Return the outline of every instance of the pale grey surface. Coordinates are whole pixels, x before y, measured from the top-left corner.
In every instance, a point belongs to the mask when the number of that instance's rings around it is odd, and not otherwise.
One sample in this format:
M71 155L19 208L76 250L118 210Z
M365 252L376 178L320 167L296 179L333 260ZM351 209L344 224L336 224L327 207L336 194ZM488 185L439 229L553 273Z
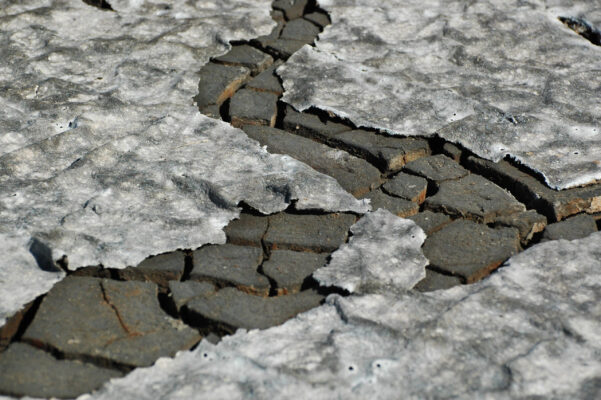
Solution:
M480 156L496 161L508 154L543 174L550 186L561 189L588 183L601 176L601 49L565 26L558 20L559 16L582 17L601 29L601 3L597 0L488 0L473 2L461 0L392 0L375 4L370 0L320 0L320 5L331 14L332 23L320 35L315 48L305 46L276 71L284 78L285 95L282 99L301 111L313 106L349 119L359 126L379 128L394 134L431 136L435 133L452 142L460 143Z
M42 270L29 250L31 243L29 235L22 233L14 233L8 234L0 232L0 327L4 325L5 319L11 316L24 305L33 300L39 295L50 290L53 285L65 276L64 272Z
M537 245L511 258L506 265L488 279L474 284L431 293L403 292L329 297L326 305L300 315L281 326L262 331L240 331L214 345L204 341L192 352L181 353L174 359L160 359L154 367L136 370L126 377L114 380L99 392L81 399L135 398L140 399L260 398L296 398L329 399L397 398L418 399L426 398L523 399L532 396L548 399L581 399L598 398L601 393L601 232L576 241L560 241Z
M323 286L334 286L342 288L352 293L368 293L376 291L384 292L384 288L390 291L408 290L425 277L425 267L428 263L420 248L427 236L420 227L410 220L397 217L385 209L379 209L374 212L367 213L356 223L350 229L352 235L347 243L334 252L328 265L317 270L313 273L313 277Z
M54 260L67 256L69 268L102 264L113 269L137 264L148 256L182 248L196 248L207 242L225 242L223 227L240 212L236 206L241 200L268 214L285 208L296 198L298 208L312 208L336 211L366 211L368 207L341 189L334 179L323 175L289 157L269 154L242 132L225 123L201 116L191 100L197 91L199 69L210 57L227 52L230 39L248 39L269 33L274 24L269 15L270 0L182 1L169 2L170 9L152 0L110 1L116 12L103 11L77 0L29 0L25 1L1 1L0 126L0 234L36 238L48 247ZM26 255L10 257L13 243L0 240L0 253L6 254L8 264L0 266L16 276L4 276L0 282L1 316L16 310L17 304L47 290L56 277L44 281L40 272L33 272ZM34 275L25 290L15 282L26 280L28 273Z

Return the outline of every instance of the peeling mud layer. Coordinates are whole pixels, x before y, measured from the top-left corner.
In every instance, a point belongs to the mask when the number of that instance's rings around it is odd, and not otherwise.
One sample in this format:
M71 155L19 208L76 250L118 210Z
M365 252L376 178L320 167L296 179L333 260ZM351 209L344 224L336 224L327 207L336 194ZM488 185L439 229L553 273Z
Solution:
M2 47L0 114L0 242L1 252L14 254L13 263L0 265L5 276L25 273L35 266L29 253L32 237L41 243L47 262L60 261L70 269L102 263L115 269L137 264L148 256L180 248L195 248L207 242L224 242L223 227L240 212L236 206L242 201L266 213L280 211L296 200L298 208L364 212L368 208L343 191L333 179L317 173L291 158L270 155L237 130L199 114L192 101L198 90L198 70L209 58L227 52L230 40L248 39L269 33L274 24L269 15L270 1L208 1L161 4L150 2L111 1L114 12L90 6L80 1L50 1L4 2L0 11ZM28 302L49 288L48 282L35 290L33 280L27 292L16 294ZM21 292L10 277L0 280L1 293ZM3 301L0 320L17 310Z
M99 399L292 398L534 398L597 398L601 396L600 335L601 183L556 192L511 159L493 162L437 136L392 135L386 130L365 129L315 108L301 113L281 100L288 95L277 72L298 68L298 57L314 47L320 32L344 32L345 27L328 27L331 17L313 0L274 0L269 23L264 3L224 2L169 3L87 0L80 2L14 3L1 10L6 58L3 103L0 137L10 148L0 156L0 305L0 400L14 397ZM595 10L572 8L560 22L594 46L596 39ZM482 27L500 23L486 18L489 3L466 5L466 16L477 10ZM351 30L363 45L376 39L368 30ZM412 50L426 49L437 40L436 34ZM447 26L446 35L457 38L457 29ZM432 8L432 26L438 27L436 9ZM291 89L291 93L311 92L309 87ZM348 106L363 99L346 98ZM389 65L384 57L373 65Z
M548 243L536 246L514 257L495 275L477 284L424 294L413 291L402 293L379 292L345 298L335 295L328 297L326 304L278 327L262 331L241 331L216 345L203 341L194 351L180 354L174 360L162 359L154 367L136 370L126 378L113 381L97 394L81 399L152 398L179 399L189 397L207 397L248 398L298 398L298 394L315 399L376 397L381 398L432 398L569 398L592 399L601 395L600 329L601 309L599 305L601 289L601 232L586 239Z
M458 143L484 158L496 161L508 156L541 173L552 188L563 189L593 182L601 177L601 49L598 45L601 13L598 1L480 1L476 2L432 0L397 0L375 5L370 0L324 0L319 3L330 15L333 23L320 36L315 48L305 47L277 71L283 78L286 91L283 99L300 111L315 107L349 119L358 126L378 128L394 134L430 136L435 134L449 141Z

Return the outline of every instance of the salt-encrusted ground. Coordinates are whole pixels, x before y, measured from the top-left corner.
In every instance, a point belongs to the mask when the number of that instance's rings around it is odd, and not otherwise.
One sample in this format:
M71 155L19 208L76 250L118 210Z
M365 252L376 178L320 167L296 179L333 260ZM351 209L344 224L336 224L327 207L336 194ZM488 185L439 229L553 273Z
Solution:
M580 18L589 23L598 37L601 20L601 4L597 1L518 1L490 0L471 3L460 0L396 0L375 5L369 0L324 0L319 3L330 13L333 23L324 32L314 48L306 47L294 55L278 72L284 79L285 101L302 111L312 106L352 120L357 126L374 127L396 134L429 136L435 134L465 147L482 157L497 161L509 155L542 174L551 187L562 189L589 183L601 178L601 48L571 30L560 21L559 17Z
M581 59L597 53L595 25L600 8L588 2L547 4L546 12L587 18L563 20L582 37L554 22L531 26L544 13L539 3L520 4L525 14L516 15L495 2L473 4L438 15L437 1L416 14L411 3L394 10L359 3L321 2L326 10L307 0L278 0L273 3L271 30L267 3L114 1L88 1L99 9L77 2L7 2L0 13L5 56L0 139L1 194L0 318L9 317L0 329L0 395L89 399L120 398L407 398L595 398L601 395L599 300L601 184L556 192L516 165L476 157L483 140L479 118L489 118L492 79L508 73L507 65L523 56L481 51L499 66L482 79L450 88L426 65L445 66L449 36L467 49L482 49L482 41L525 35L509 29L518 25L526 32L549 30L557 45L573 44ZM563 135L570 118L596 125L594 80L570 75L571 93L551 89L574 65L539 62L548 39L537 37L526 45L536 57L522 61L526 78L536 78L535 70L547 76L550 88L541 106L501 91L492 100L540 113L542 120L503 112L506 120L519 129L551 121L560 128L538 133L547 144L558 137L571 149L591 150L584 158L567 158L569 179L589 180L598 135L592 130L585 144L578 135ZM440 137L465 144L465 149L421 132L421 138L389 137L382 131L356 129L364 116L357 105L370 99L383 70L396 76L399 64L406 65L404 79L432 83L419 99L446 106L477 103L475 115L439 129ZM353 69L357 60L370 65L368 87L333 74L331 87L316 87L319 76L290 75L291 70L307 68L298 59L328 47L330 53L342 52L330 65L315 57L314 71ZM278 100L282 95L302 103L317 99L318 92L356 111L346 122L320 112L300 113ZM423 117L423 126L439 127L440 116L412 98L409 103L419 105L395 126ZM386 111L398 119L395 81L386 105L368 114L386 131ZM490 72L490 64L458 64L452 56L454 75ZM399 13L412 16L407 25L373 24L373 17ZM502 123L486 131L497 139L516 133ZM410 35L412 56L398 54L408 45L397 36ZM362 97L338 96L359 84ZM479 34L471 41L458 34L473 29ZM323 41L309 48L324 26ZM285 90L274 71L287 75ZM377 211L368 213L367 199Z
M153 368L136 370L126 378L112 382L98 394L81 399L150 398L182 399L187 398L299 398L329 399L334 398L447 398L452 397L481 399L530 398L538 396L549 399L577 398L592 399L601 395L600 329L601 311L599 304L601 293L601 232L586 239L548 243L536 246L510 259L498 273L479 283L431 293L379 291L345 298L333 294L324 305L280 326L263 331L241 331L215 345L203 341L194 351L180 354L173 360L161 360ZM379 247L380 252L395 257L394 247ZM368 265L378 257L362 261Z
M55 261L67 256L69 269L100 264L118 268L137 264L148 256L180 248L196 248L205 243L224 242L223 227L239 213L235 206L241 201L269 214L286 208L292 200L298 200L297 207L339 211L368 209L337 187L336 182L287 157L269 155L238 130L199 114L193 103L198 83L197 70L211 57L226 52L230 40L248 39L271 32L270 1L169 3L115 1L111 3L116 12L102 11L78 1L9 2L0 10L3 60L0 75L4 93L0 98L0 168L0 245L4 254L14 254L13 262L1 264L0 293L9 300L0 305L0 321L50 287L46 272L32 272L33 260L28 251L33 237L44 243ZM20 280L27 291L14 284Z

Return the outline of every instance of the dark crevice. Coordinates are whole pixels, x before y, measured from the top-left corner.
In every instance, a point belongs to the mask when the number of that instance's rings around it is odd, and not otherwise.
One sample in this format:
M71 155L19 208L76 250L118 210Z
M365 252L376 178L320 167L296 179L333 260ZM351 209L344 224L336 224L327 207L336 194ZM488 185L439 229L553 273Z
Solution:
M183 253L185 253L184 264L184 270L180 279L181 282L186 281L190 279L190 276L194 266L193 253L191 250L187 250Z
M558 18L562 23L575 32L592 43L597 46L601 46L601 31L595 27L593 25L583 18L569 17L564 17L560 16Z
M46 295L45 294L38 297L32 302L27 305L18 313L12 317L16 317L23 312L21 320L18 324L18 327L11 339L11 343L13 342L20 341L23 336L25 332L32 322L39 308L41 303ZM3 328L8 326L11 321L7 321Z
M337 294L345 297L350 295L351 293L345 289L335 286L321 286L319 282L313 278L312 274L304 280L301 287L301 291L310 290L315 290L319 294L325 297L331 294Z
M171 317L175 319L179 319L179 314L175 303L173 299L169 290L158 293L158 298L159 304L162 310Z
M278 290L279 289L277 284L275 280L269 276L265 274L262 263L257 269L258 273L263 276L269 281L270 287L268 296L271 297L275 297L279 295ZM263 262L267 261L269 260L265 260Z
M122 318L118 309L109 299L102 281L100 281L99 284L101 291L103 299L107 305L108 305L112 308L119 323L122 328L128 336L133 334L135 333L130 331L130 330Z
M307 109L301 112L308 114L317 116L320 120L320 121L324 123L329 121L330 122L346 125L350 130L354 130L359 129L353 122L348 119L340 117L332 112L323 110L318 108L314 106L312 106ZM367 131L380 132L374 128L362 128L361 129Z
M274 127L278 129L285 130L284 127L283 121L286 115L286 108L287 104L279 100L278 99L277 106L277 114L276 121ZM281 78L276 74L274 72L274 74L278 79L281 85L282 81ZM281 95L280 98L282 97Z
M219 111L221 118L224 122L230 123L231 121L230 115L229 112L231 98L227 98L219 107Z
M103 10L114 11L111 5L105 0L81 0L85 3L91 6L93 6Z
M215 335L220 338L227 335L233 334L237 329L237 328L209 319L191 310L187 306L183 306L181 310L181 318L184 323L198 330L201 336L209 338L211 335Z

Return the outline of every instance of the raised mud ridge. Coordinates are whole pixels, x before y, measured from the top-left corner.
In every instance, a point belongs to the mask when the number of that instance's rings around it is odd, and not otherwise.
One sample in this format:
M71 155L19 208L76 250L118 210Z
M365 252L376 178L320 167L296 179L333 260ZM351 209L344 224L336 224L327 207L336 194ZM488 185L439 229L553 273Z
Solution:
M422 249L429 262L426 277L414 289L426 292L479 281L495 271L505 260L540 241L582 238L597 230L601 221L601 185L596 185L557 192L546 187L537 176L506 160L494 164L440 139L391 136L372 130L357 129L353 124L318 111L300 113L279 100L284 91L275 69L303 45L312 45L320 32L330 23L328 15L311 0L275 0L271 17L279 24L270 35L245 42L232 43L231 51L202 67L196 103L203 114L232 123L273 153L287 154L336 179L341 186L357 198L369 198L374 209L383 208L400 217L412 219L428 236ZM241 203L243 214L226 228L227 244L211 245L154 256L135 267L120 270L102 266L78 269L11 318L0 330L0 391L2 395L71 398L94 390L113 377L122 376L137 367L151 366L160 356L172 356L179 350L192 349L203 337L214 342L240 328L263 329L283 323L299 313L320 305L328 293L349 294L341 289L321 287L312 277L313 272L328 263L331 254L349 239L349 229L361 216L349 213L298 212L293 205L285 212L266 216ZM112 9L106 1L85 1L102 9Z

